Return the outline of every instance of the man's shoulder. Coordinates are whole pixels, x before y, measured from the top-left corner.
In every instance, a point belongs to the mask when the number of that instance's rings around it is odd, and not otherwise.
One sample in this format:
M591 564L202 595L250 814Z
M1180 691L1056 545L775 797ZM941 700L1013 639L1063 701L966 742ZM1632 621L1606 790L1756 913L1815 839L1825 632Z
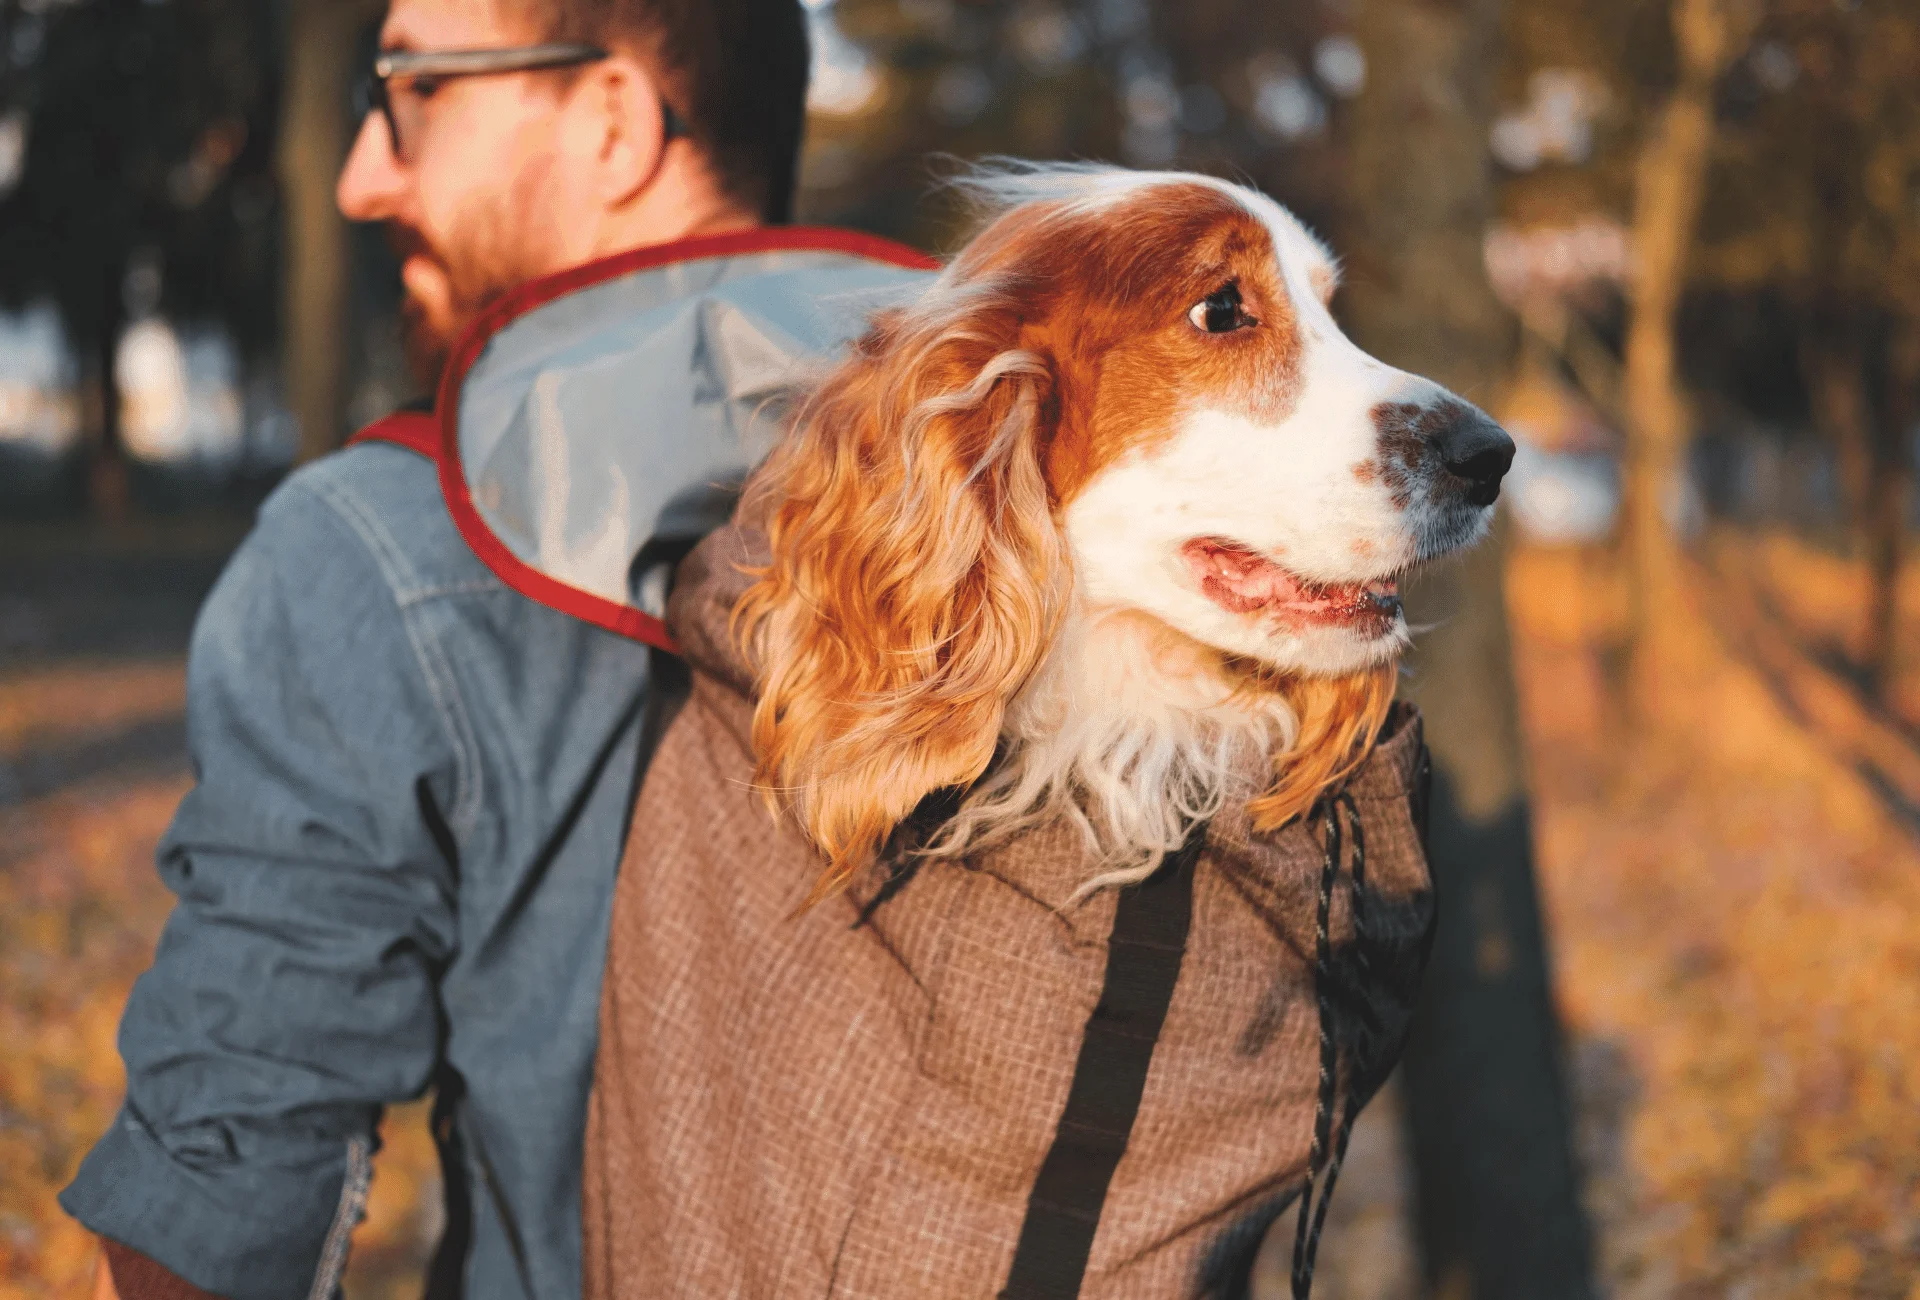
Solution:
M370 563L401 606L440 595L489 594L506 588L475 555L458 532L444 500L436 463L392 443L370 442L344 448L293 472L262 507L257 532L275 549L323 566L334 555L343 563ZM339 556L341 534L350 535L357 557Z
M394 444L367 441L333 453L291 473L263 506L253 534L230 570L249 570L238 581L276 603L297 633L337 639L343 626L357 627L369 645L383 641L406 653L485 672L576 673L612 648L621 660L646 648L625 636L548 604L504 578L473 552L447 507L435 461Z

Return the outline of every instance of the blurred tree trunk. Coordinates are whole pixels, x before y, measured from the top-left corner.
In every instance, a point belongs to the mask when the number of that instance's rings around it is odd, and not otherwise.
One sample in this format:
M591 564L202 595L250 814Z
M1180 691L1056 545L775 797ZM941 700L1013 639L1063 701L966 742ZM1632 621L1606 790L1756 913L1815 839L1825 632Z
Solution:
M1685 285L1689 251L1695 241L1714 135L1714 93L1722 74L1746 47L1758 12L1751 0L1672 0L1671 18L1679 66L1679 82L1644 139L1637 165L1633 228L1637 261L1631 285L1632 315L1626 345L1624 389L1628 421L1623 513L1630 596L1628 676L1638 710L1648 718L1657 710L1658 635L1672 627L1680 613L1681 552L1668 519L1669 495L1681 480L1691 429L1691 416L1678 376L1675 317Z
M1920 328L1910 321L1894 325L1886 367L1885 392L1875 424L1872 477L1866 503L1866 547L1870 581L1864 667L1874 690L1883 697L1892 680L1897 639L1898 592L1913 479L1911 438L1920 404Z
M1900 277L1903 221L1890 222L1874 174L1896 171L1875 148L1888 137L1886 102L1872 91L1876 41L1887 39L1888 29L1866 26L1846 10L1828 8L1808 33L1812 51L1798 108L1805 116L1807 145L1799 161L1810 182L1806 240L1808 266L1801 286L1803 322L1801 370L1817 429L1835 445L1848 529L1868 567L1869 587L1862 628L1860 668L1875 692L1885 693L1896 649L1897 595L1912 479L1910 436L1915 414L1914 384L1920 380L1909 283Z
M1904 558L1904 537L1912 485L1910 454L1906 441L1915 417L1914 385L1920 378L1912 332L1896 326L1882 367L1870 366L1865 338L1868 332L1854 311L1834 310L1815 313L1802 346L1802 370L1816 425L1836 449L1846 519L1868 568L1868 594L1864 616L1860 668L1874 692L1883 694L1890 678L1897 641L1897 591ZM1870 401L1871 373L1884 368L1883 389Z
M1867 377L1864 353L1858 330L1832 313L1818 313L1803 334L1799 349L1802 377L1807 390L1815 426L1834 446L1844 512L1848 526L1864 534L1873 472L1874 440L1867 400Z
M1591 1295L1589 1233L1580 1204L1547 957L1534 881L1523 751L1503 595L1503 529L1488 544L1418 583L1408 595L1412 622L1435 627L1419 637L1409 692L1425 712L1435 771L1429 850L1440 906L1440 927L1405 1068L1409 1128L1416 1167L1421 1243L1430 1285L1443 1297L1563 1300ZM1370 71L1351 121L1349 275L1342 313L1358 342L1393 364L1425 374L1486 405L1513 365L1516 329L1485 281L1483 239L1494 208L1488 143L1501 0L1366 0L1355 25Z
M123 522L132 511L131 487L123 431L124 409L116 372L118 345L126 324L125 282L126 270L124 259L108 257L100 272L98 332L93 340L94 360L88 368L94 372L98 407L93 422L93 436L87 448L86 487L88 509L96 519L111 524Z
M1862 303L1847 291L1852 229L1860 220L1854 180L1863 141L1844 87L1853 63L1850 36L1842 22L1836 28L1841 53L1808 76L1807 95L1819 136L1831 146L1812 155L1809 171L1813 194L1807 243L1811 264L1803 291L1799 362L1815 428L1834 445L1846 525L1863 543L1874 456L1868 377L1868 330Z
M287 399L300 427L299 457L304 462L338 447L344 431L348 345L347 310L352 279L347 225L334 204L334 189L352 137L349 98L360 33L383 7L377 0L288 0L286 74L277 164L286 218L282 355Z

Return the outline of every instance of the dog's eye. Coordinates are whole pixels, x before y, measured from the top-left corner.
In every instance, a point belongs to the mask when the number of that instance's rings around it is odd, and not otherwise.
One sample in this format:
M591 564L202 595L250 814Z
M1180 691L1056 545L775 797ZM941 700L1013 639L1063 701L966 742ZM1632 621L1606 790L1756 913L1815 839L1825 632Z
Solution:
M1245 312L1237 283L1229 282L1192 307L1188 318L1195 328L1211 334L1222 334L1257 324L1256 320Z

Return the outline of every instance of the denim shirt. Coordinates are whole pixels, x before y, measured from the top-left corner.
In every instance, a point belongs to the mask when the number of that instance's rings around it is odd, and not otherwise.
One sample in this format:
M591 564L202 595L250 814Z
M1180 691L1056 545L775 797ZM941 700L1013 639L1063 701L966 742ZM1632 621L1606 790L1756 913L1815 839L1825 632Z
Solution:
M188 656L188 736L196 782L158 850L160 874L178 898L149 971L135 984L119 1034L128 1083L125 1105L60 1199L70 1214L206 1290L238 1300L333 1295L365 1200L382 1107L434 1091L449 1210L434 1291L505 1300L580 1294L580 1158L613 886L641 767L651 649L531 595L525 572L644 607L651 565L717 521L720 479L739 475L758 453L749 431L785 362L827 354L858 329L861 314L809 315L828 289L910 285L921 277L849 255L763 251L757 256L642 264L503 319L461 386L453 479L474 480L465 534L433 460L381 443L352 447L293 474L270 499L201 611ZM476 555L473 517L498 541Z

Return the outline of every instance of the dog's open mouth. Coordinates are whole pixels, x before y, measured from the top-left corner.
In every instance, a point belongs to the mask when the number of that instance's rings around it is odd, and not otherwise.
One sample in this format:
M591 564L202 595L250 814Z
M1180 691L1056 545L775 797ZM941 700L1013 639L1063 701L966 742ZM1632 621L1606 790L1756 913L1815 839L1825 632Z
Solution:
M1205 596L1231 613L1266 616L1292 626L1343 627L1370 637L1386 636L1396 626L1402 608L1396 580L1389 578L1354 583L1324 584L1301 578L1252 549L1221 538L1195 538L1182 547L1182 556Z

